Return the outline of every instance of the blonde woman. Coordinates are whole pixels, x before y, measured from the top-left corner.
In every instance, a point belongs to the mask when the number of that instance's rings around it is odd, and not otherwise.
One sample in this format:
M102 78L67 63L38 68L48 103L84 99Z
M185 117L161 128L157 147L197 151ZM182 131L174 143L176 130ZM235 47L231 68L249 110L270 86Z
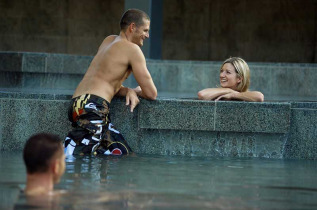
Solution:
M255 91L248 91L250 83L250 71L248 66L246 62L242 58L236 57L231 57L224 61L220 69L220 86L222 87L216 88L209 88L202 90L198 92L198 98L201 100L216 100L214 101L223 100L236 100L258 102L264 102L264 96L261 92Z

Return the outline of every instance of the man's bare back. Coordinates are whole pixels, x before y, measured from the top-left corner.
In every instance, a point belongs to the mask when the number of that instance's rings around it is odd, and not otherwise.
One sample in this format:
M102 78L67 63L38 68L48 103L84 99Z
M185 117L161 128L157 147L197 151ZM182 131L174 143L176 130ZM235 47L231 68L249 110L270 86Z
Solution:
M73 96L73 98L87 93L96 95L101 97L105 99L110 102L114 95L117 93L121 86L123 81L130 75L132 69L129 65L129 55L131 48L133 44L127 41L128 40L124 40L119 36L113 35L107 37L103 42L100 47L96 55L90 65L84 77L78 86Z

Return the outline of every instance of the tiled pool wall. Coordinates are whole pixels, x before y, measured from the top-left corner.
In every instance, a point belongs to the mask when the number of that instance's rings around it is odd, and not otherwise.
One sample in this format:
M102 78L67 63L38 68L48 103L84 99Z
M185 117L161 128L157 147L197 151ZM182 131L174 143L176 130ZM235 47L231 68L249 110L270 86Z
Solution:
M124 135L135 153L148 154L230 157L255 157L278 158L307 159L317 159L317 102L304 102L294 101L253 103L249 102L227 102L201 101L192 99L160 98L155 101L143 100L132 114L126 106L123 98L115 98L111 104L111 117L114 124ZM70 55L4 52L0 54L0 69L2 90L0 94L0 150L22 150L24 143L29 136L37 132L53 132L64 138L71 127L67 119L67 110L71 94L64 94L62 90L73 91L87 68L92 58L88 56L76 56ZM295 64L249 63L252 73L252 89L260 90L268 97L273 96L277 93L284 97L292 97L315 98L317 93L314 83L317 77L317 64ZM207 87L212 87L217 85L220 62L160 61L150 60L147 65L160 92L167 92L178 93L183 91L195 95L198 90ZM132 78L126 81L127 86L136 84Z

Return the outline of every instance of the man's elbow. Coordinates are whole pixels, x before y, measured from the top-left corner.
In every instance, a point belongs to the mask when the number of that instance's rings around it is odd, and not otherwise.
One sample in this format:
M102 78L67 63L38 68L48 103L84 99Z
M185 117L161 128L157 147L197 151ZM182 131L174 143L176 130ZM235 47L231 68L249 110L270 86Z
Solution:
M157 96L158 95L154 95L152 96L151 96L147 99L152 100L156 100Z
M157 96L157 91L155 90L156 91L151 91L151 92L146 94L146 98L150 100L156 100Z
M156 100L157 96L157 91L156 91L151 95L150 100Z

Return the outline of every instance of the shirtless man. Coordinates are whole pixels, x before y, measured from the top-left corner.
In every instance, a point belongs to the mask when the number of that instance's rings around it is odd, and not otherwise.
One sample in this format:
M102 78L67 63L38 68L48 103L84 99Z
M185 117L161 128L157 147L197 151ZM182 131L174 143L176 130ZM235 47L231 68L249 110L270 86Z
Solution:
M138 96L151 100L155 100L157 96L157 91L150 74L146 66L145 58L140 48L143 44L144 39L149 38L150 20L147 14L142 11L135 9L130 9L123 14L120 23L121 30L119 35L110 35L103 41L82 80L75 91L69 111L69 119L73 124L73 129L66 138L64 143L66 155L77 154L95 154L118 155L127 154L132 151L119 131L115 130L109 119L109 105L114 95L126 97L126 105L130 105L130 111L132 112L139 102ZM132 71L135 78L139 85L136 89L132 89L122 86L123 81L129 76Z

